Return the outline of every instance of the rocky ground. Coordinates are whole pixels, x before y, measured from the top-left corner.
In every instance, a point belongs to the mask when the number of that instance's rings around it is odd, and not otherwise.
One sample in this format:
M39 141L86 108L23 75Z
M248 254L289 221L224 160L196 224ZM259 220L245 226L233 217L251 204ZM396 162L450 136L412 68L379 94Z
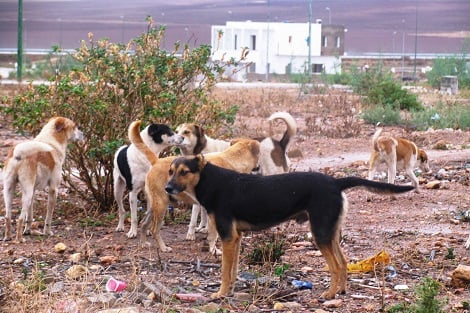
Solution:
M405 135L429 152L433 174L420 175L421 192L401 195L395 199L370 194L361 190L347 191L350 207L342 233L342 247L349 262L354 263L373 256L382 251L390 255L390 262L369 272L350 273L348 281L348 293L326 303L317 299L330 283L324 260L312 242L307 224L286 223L260 233L247 233L243 239L239 277L234 297L213 301L208 300L210 293L217 290L220 280L220 258L208 254L204 234L198 234L195 242L185 241L189 212L177 209L173 217L169 215L162 234L165 241L174 250L169 253L160 253L151 247L141 248L137 239L128 239L125 234L113 232L118 222L114 212L93 216L85 216L79 204L67 209L63 202L70 196L65 189L61 190L59 206L54 215L54 237L26 236L26 243L0 242L0 312L93 312L114 308L125 308L129 312L270 312L286 310L293 312L376 312L401 303L416 303L415 288L428 276L440 283L439 299L445 303L445 312L468 312L470 293L469 286L456 286L451 283L452 273L458 265L470 265L470 250L465 250L463 245L470 232L470 133L457 130L443 130L407 133L401 128L386 128L390 133ZM321 136L307 136L304 127L308 122L303 114L294 113L300 130L290 150L293 171L316 170L336 176L354 175L366 177L373 126L361 124L356 136L344 139ZM9 147L19 139L8 126L2 124L0 128L0 157L2 161ZM253 262L256 256L267 259L266 245L286 251L277 262ZM128 286L121 292L107 292L105 285L110 276L126 282ZM38 228L44 214L45 194L40 192L35 210ZM299 290L291 284L293 279L311 282L312 289ZM240 129L248 126L250 118L245 118L242 125ZM400 176L397 183L409 183L405 177ZM3 200L0 205L0 214L4 214ZM0 215L0 230L5 225Z

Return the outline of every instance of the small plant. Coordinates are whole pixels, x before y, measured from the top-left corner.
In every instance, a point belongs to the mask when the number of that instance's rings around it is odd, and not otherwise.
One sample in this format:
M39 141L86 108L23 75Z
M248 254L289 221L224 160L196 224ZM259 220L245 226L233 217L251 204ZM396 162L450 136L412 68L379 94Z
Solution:
M285 253L285 240L282 238L277 238L280 236L272 235L271 238L267 238L266 240L259 240L254 244L254 248L249 257L249 264L257 264L272 263L280 261L280 257Z
M451 260L455 259L454 249L452 247L448 247L447 250L447 254L445 255L445 259L449 259Z
M290 266L291 265L284 263L280 265L275 267L274 272L275 275L279 277L282 277L285 273L290 267Z
M439 293L440 288L440 284L435 280L429 277L425 277L423 281L417 286L415 290L416 294L416 303L412 304L409 304L405 302L397 304L388 309L386 312L391 313L444 313L443 308L444 303L436 298Z

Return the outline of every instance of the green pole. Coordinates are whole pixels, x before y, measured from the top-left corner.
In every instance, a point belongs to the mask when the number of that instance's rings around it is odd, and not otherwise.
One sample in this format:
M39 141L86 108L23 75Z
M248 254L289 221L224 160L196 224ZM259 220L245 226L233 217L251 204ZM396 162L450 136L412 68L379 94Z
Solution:
M18 0L18 35L17 40L18 38L17 49L17 79L20 83L22 81L22 77L23 57L23 39L22 35L23 31L22 27L23 25L23 2L22 0Z

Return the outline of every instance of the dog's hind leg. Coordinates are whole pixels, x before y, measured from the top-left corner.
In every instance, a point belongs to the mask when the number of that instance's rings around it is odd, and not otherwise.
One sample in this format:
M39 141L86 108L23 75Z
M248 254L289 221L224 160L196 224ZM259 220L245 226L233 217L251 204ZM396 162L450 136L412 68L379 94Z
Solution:
M56 205L57 193L56 184L51 184L49 187L48 196L48 200L47 209L44 227L44 235L50 236L54 235L51 229L52 219L53 212ZM31 228L32 216L32 205L31 207L31 211L29 217L28 215L27 223L27 227Z
M22 190L22 207L20 215L18 219L17 226L16 242L24 242L22 235L25 234L29 234L30 230L31 223L28 223L28 220L32 219L33 202L34 192L34 182L31 184L25 184L21 183L22 186L26 186ZM24 224L26 220L26 225Z
M339 289L336 291L342 294L346 293L347 283L347 261L344 255L340 246L340 240L339 231L338 234L332 242L333 242L334 253L339 263Z
M124 230L124 224L126 212L124 208L123 200L124 198L124 193L126 188L124 180L120 177L115 176L120 174L115 172L114 173L114 197L118 207L118 214L119 218L118 225L115 230L117 232L123 232Z
M6 241L11 240L11 230L12 208L12 201L14 194L16 185L13 180L17 178L8 177L5 174L4 182L3 197L4 195L5 209L6 210L5 217L5 230L4 239L2 240Z
M335 298L336 293L338 290L338 286L340 282L341 278L341 266L339 261L336 256L336 250L334 240L336 239L332 239L330 243L317 244L321 252L325 259L329 269L331 278L330 285L329 289L326 292L322 293L321 298L330 299Z
M141 188L137 188L134 185L134 189L129 192L129 201L131 216L131 225L130 229L127 234L128 239L129 238L134 238L137 236L138 220L137 205L137 200L138 194L141 190Z

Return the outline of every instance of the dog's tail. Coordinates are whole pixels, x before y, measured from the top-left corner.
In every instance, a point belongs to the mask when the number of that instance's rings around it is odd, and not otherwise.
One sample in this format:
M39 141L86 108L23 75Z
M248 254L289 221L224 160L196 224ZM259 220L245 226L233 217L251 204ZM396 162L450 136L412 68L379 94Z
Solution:
M377 129L372 138L372 144L375 151L379 151L379 147L378 146L377 141L381 134L383 129L381 128L377 128Z
M396 185L392 184L373 181L357 177L347 177L345 178L340 178L336 179L336 183L338 187L339 187L341 191L352 188L357 187L361 187L366 189L371 192L379 194L393 194L406 192L414 189L414 186Z
M282 147L284 151L286 151L293 137L296 135L297 131L297 125L295 120L292 116L292 115L287 112L274 112L268 119L270 122L274 120L279 119L283 120L285 123L287 128L281 140L280 141L281 147Z
M128 136L132 144L134 144L137 149L143 154L144 154L149 162L153 165L158 161L158 157L145 143L142 138L140 134L140 128L141 122L140 120L136 120L130 124L128 131Z

